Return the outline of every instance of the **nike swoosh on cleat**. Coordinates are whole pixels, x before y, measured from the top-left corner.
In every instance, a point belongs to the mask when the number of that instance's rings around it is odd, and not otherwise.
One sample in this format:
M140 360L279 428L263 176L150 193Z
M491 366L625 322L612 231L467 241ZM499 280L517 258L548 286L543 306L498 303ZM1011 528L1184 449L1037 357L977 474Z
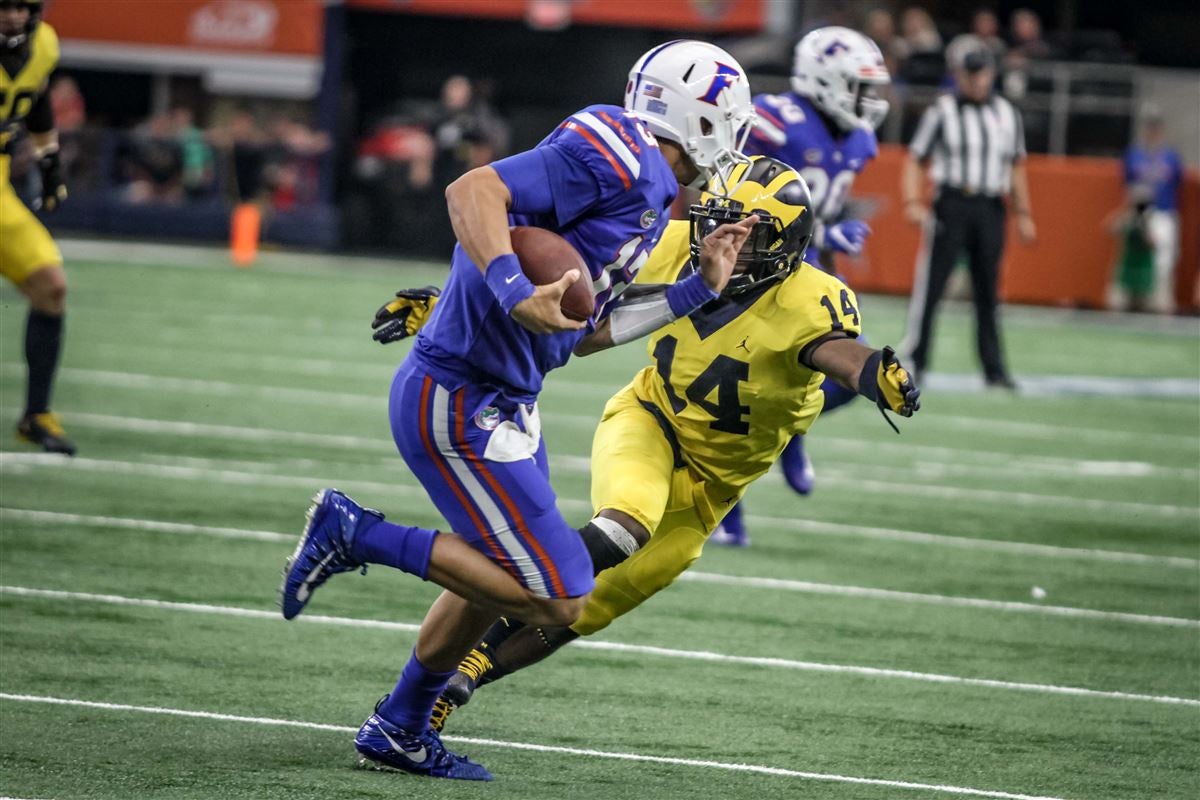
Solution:
M296 599L302 603L307 601L311 594L310 584L318 578L325 567L336 555L335 551L331 551L315 566L301 583L297 589L296 594Z
M423 744L418 751L411 752L404 749L391 737L386 732L381 725L378 730L388 742L394 751L403 755L415 764L422 764L428 759L428 750Z

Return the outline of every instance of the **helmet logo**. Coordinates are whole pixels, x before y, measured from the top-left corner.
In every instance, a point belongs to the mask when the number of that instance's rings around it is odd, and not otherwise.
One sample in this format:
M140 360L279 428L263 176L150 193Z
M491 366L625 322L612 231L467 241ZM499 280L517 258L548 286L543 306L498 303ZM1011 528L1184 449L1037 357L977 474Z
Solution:
M716 62L717 70L706 93L698 99L715 106L721 91L730 87L741 77L741 73L733 67Z
M832 42L824 51L823 56L827 57L831 57L840 51L849 51L850 47L839 39Z

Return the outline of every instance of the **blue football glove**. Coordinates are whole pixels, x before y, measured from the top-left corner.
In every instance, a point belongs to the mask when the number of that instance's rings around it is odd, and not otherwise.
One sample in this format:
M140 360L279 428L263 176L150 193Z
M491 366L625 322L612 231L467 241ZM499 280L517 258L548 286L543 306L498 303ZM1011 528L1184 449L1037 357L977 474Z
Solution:
M435 307L441 290L433 286L427 286L419 289L402 290L396 293L396 298L379 309L376 314L371 326L374 331L372 338L382 344L388 344L414 335L424 326Z
M837 252L849 255L858 255L862 250L866 238L871 232L869 225L861 220L849 219L825 227L824 236L824 245Z

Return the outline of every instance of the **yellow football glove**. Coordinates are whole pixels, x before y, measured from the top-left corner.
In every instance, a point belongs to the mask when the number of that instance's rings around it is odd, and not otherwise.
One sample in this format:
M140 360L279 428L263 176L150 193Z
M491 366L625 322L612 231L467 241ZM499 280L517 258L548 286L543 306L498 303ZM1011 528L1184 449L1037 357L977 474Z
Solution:
M920 391L916 386L908 372L896 358L894 350L889 346L885 346L881 352L877 376L877 404L882 409L886 409L905 417L910 417L920 409Z
M371 326L374 331L372 338L382 344L388 344L415 335L428 320L436 305L441 290L433 286L427 286L419 289L412 289L397 291L395 299L380 308L377 312Z

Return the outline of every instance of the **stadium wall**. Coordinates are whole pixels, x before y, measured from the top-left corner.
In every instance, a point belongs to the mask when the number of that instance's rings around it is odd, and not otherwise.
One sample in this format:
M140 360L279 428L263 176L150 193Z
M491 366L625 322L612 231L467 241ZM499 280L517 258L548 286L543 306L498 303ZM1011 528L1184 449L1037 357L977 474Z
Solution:
M1105 228L1105 217L1124 203L1125 193L1120 162L1115 159L1030 155L1028 170L1039 240L1032 246L1021 245L1011 224L1001 276L1001 295L1006 302L1094 308L1105 308L1107 291L1118 254L1118 240ZM854 199L874 230L860 259L841 261L840 268L856 291L907 294L911 286L921 238L918 230L904 219L899 189L901 171L906 152L902 146L883 145L878 159L855 182ZM1176 299L1180 308L1196 308L1195 288L1200 264L1200 171L1190 170L1183 191L1181 219L1181 256L1176 273Z

